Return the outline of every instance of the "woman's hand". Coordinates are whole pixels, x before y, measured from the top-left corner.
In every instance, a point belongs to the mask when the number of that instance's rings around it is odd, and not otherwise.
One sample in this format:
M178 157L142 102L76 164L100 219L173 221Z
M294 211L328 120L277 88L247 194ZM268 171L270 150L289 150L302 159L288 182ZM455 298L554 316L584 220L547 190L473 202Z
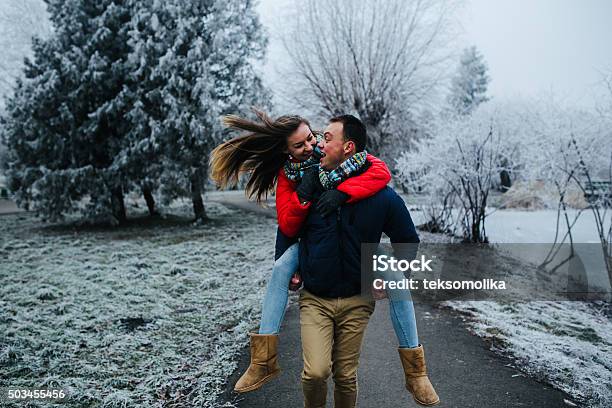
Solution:
M297 187L296 190L298 196L301 201L310 201L314 198L314 194L320 182L319 179L319 170L318 166L313 166L304 172L304 174L300 183Z
M326 217L334 212L349 199L349 195L343 192L333 189L324 192L320 197L317 203L316 208L320 213L322 217Z
M298 291L301 287L303 282L300 275L297 272L292 275L289 285L289 290L294 291Z

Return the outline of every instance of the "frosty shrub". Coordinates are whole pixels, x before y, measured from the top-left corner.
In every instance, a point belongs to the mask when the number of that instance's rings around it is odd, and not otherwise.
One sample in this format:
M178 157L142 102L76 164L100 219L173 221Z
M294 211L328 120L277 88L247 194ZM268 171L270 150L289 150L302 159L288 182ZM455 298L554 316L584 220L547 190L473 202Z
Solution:
M534 180L539 179L555 187L558 199L557 208L557 233L554 239L554 244L573 243L572 228L584 210L592 211L609 273L611 268L610 257L611 252L610 241L612 234L612 215L609 210L611 197L612 167L611 122L608 116L592 111L568 108L551 99L535 102L523 117L523 121L530 135L530 149L524 149L524 156L531 165L524 173L525 178ZM573 216L568 213L569 203L577 201L574 196L577 189L586 198L587 204ZM559 225L562 221L565 225L567 231L564 236L559 236Z
M485 227L486 212L489 195L501 171L516 172L520 169L520 150L515 142L521 139L522 129L516 122L509 120L510 115L499 106L485 104L470 115L455 115L447 114L432 123L429 133L431 137L416 141L414 150L402 153L396 163L400 180L412 192L419 192L427 195L429 204L426 209L428 230L436 231L455 232L460 226L463 239L470 242L488 242ZM456 203L459 211L453 211Z

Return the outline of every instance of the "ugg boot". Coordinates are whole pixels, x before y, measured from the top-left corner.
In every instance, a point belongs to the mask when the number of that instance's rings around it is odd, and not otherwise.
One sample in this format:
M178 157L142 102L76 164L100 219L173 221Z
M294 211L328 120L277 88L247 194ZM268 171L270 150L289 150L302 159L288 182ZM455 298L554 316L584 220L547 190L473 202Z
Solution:
M406 381L406 387L408 391L412 393L413 397L418 404L426 406L430 406L438 404L440 400L429 379L427 373L424 355L422 344L415 348L398 348L400 357L404 370Z
M268 335L256 334L250 333L250 346L251 358L249 367L246 371L240 378L234 387L234 391L241 393L245 393L259 389L262 385L279 375L281 371L277 361L277 353L278 335Z

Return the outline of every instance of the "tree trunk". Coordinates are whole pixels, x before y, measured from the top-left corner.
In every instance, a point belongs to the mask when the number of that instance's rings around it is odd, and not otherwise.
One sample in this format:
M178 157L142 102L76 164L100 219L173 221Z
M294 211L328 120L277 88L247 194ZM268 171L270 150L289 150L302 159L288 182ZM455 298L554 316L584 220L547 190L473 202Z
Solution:
M148 186L144 186L146 187L142 187L142 192L147 205L148 210L151 217L158 215L158 213L155 208L155 201L151 191L151 188Z
M127 220L126 211L124 200L123 192L121 187L117 187L111 190L111 206L113 215L119 224L125 224Z
M207 220L205 209L202 196L202 168L198 168L191 174L191 189L193 208L196 222L202 222Z

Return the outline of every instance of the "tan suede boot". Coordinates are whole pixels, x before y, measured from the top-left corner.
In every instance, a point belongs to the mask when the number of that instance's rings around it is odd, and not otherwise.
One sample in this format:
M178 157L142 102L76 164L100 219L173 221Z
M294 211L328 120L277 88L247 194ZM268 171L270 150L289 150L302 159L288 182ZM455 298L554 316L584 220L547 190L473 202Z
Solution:
M421 405L430 406L438 404L440 400L429 379L427 373L424 355L422 344L415 348L399 348L400 358L404 369L406 381L406 389L411 392L416 402Z
M278 335L263 335L250 333L250 346L251 358L249 367L236 383L234 391L241 393L253 391L258 389L267 382L279 375L281 371L277 361L277 353Z

